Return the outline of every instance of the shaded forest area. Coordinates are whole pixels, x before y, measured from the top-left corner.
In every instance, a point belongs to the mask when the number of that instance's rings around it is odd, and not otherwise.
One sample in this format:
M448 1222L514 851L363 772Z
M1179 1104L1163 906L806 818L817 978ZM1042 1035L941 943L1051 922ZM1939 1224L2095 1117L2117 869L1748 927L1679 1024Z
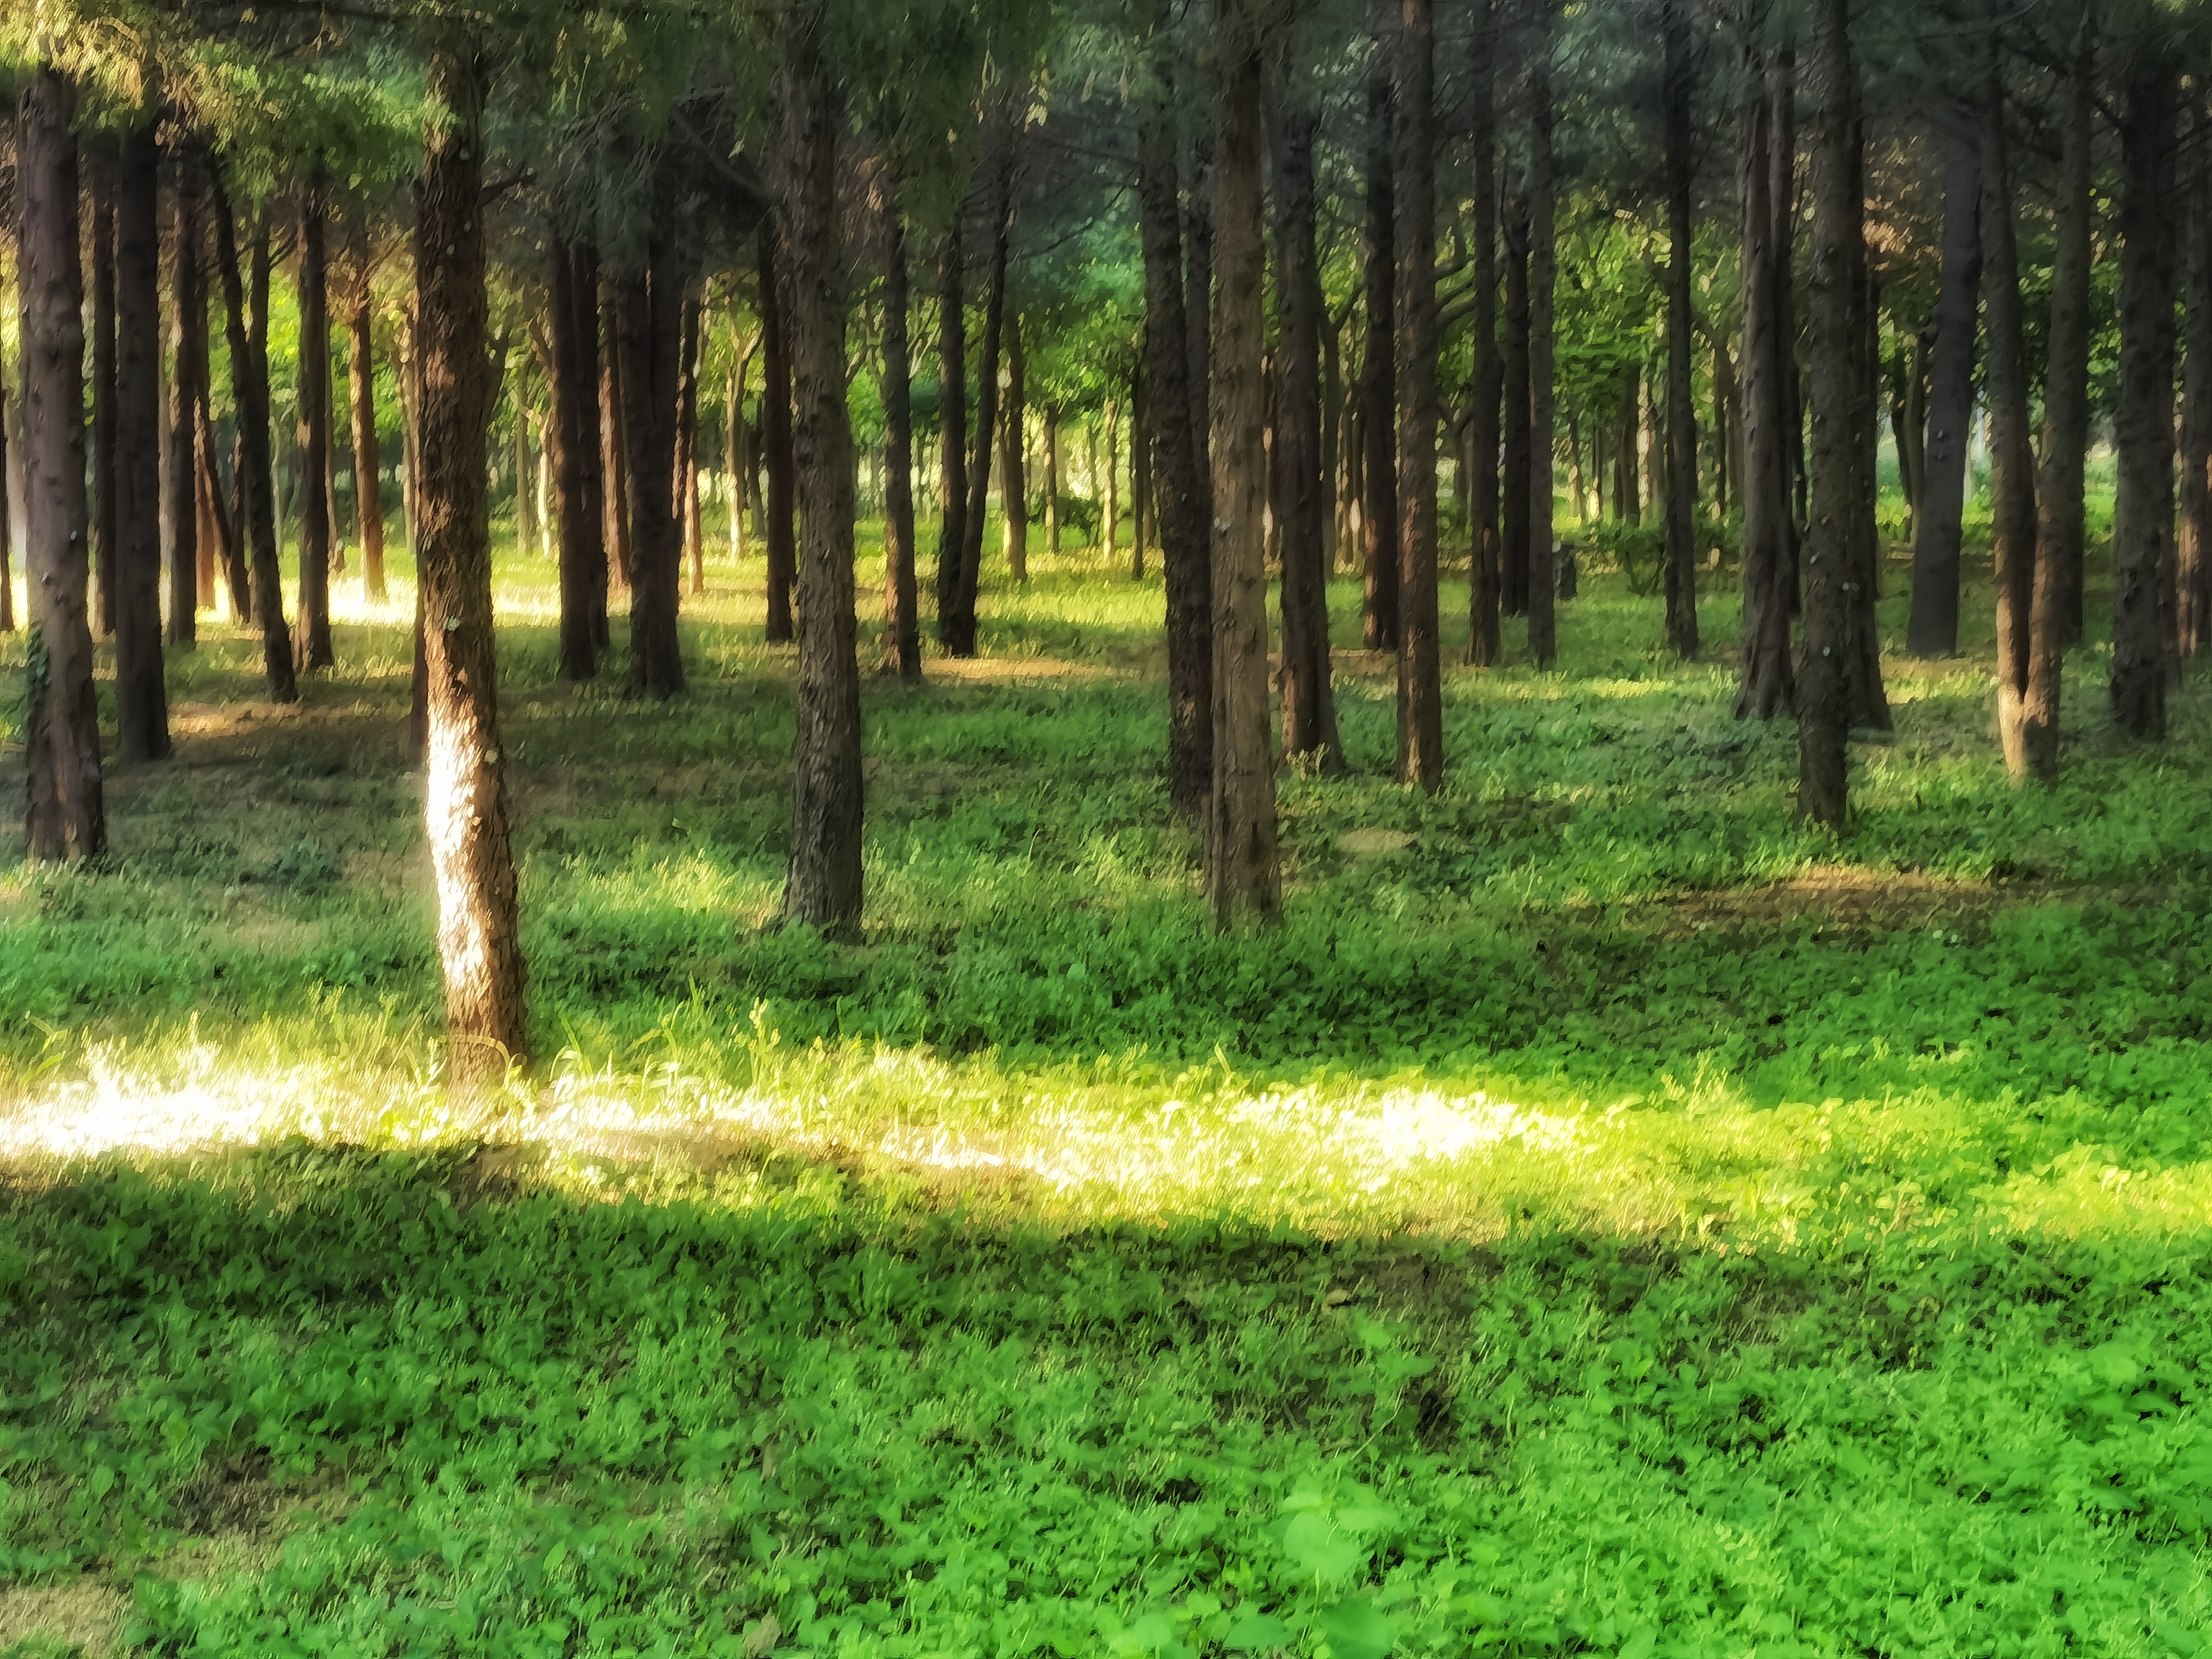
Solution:
M902 4L228 6L84 0L0 9L0 1654L1276 1655L2199 1654L2212 1642L2209 1296L2212 635L2212 10L2193 0L919 0Z

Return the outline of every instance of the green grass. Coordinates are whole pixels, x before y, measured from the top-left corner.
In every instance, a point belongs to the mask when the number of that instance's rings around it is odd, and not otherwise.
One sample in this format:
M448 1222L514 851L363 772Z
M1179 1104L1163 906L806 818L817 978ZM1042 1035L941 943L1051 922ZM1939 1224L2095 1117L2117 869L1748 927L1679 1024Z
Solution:
M0 1652L1087 1654L2195 1654L2212 1626L2208 1291L2212 704L2190 684L2162 749L2115 740L2095 645L2069 672L2065 778L2049 793L2008 788L1991 732L1987 569L1969 596L1970 653L1952 664L1888 663L1897 735L1854 747L1855 831L1837 842L1793 819L1794 734L1732 722L1733 581L1708 580L1705 664L1667 659L1656 605L1599 572L1562 615L1563 668L1447 675L1447 786L1431 799L1390 785L1391 669L1357 653L1357 584L1332 586L1349 780L1281 780L1288 919L1273 933L1217 939L1201 923L1192 837L1164 810L1160 587L1091 551L1033 556L1028 589L986 592L982 661L866 685L869 911L857 945L777 930L792 718L789 653L760 643L758 571L715 563L684 624L695 695L667 708L554 689L551 588L542 564L501 558L502 663L539 1068L491 1102L444 1098L427 865L404 750L406 568L381 612L343 583L338 667L287 710L258 702L251 644L223 625L171 667L179 759L109 781L115 857L96 871L24 870L0 847ZM1447 661L1464 642L1464 569L1446 582ZM1905 570L1891 567L1884 625L1900 632ZM0 815L17 834L19 750Z

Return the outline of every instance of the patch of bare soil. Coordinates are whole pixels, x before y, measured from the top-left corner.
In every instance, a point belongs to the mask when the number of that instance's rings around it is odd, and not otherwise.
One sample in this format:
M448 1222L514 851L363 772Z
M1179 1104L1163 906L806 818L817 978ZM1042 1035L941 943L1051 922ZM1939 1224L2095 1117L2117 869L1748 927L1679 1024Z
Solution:
M0 1586L0 1653L37 1637L78 1649L86 1659L100 1659L115 1651L129 1598L123 1592L99 1580L86 1578L75 1583L45 1587Z
M1733 933L1813 917L1844 929L1872 931L1918 928L1939 922L1978 933L2001 912L2055 901L2082 902L2161 896L2150 888L2065 883L2045 879L1970 881L1839 866L1815 866L1803 876L1758 887L1685 893L1641 900L1624 908L1624 921L1667 937L1686 937L1714 930Z

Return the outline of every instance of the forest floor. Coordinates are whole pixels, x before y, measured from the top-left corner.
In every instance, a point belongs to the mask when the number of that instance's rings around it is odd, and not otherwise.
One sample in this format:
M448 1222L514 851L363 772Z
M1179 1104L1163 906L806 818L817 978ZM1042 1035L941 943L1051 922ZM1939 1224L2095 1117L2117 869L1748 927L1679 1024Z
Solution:
M1559 672L1447 671L1447 782L1434 799L1393 785L1390 665L1358 652L1356 585L1332 588L1348 778L1284 778L1285 925L1224 939L1203 925L1193 837L1165 812L1160 590L1087 553L1033 554L1030 586L986 593L982 659L864 687L869 796L866 937L845 945L774 927L785 857L792 655L760 644L758 570L716 559L684 615L692 695L666 708L553 687L552 583L541 563L501 557L501 667L538 1067L495 1099L458 1109L441 1093L428 871L403 735L411 597L404 558L381 610L343 581L338 666L286 709L260 701L249 642L223 624L171 669L178 758L109 780L113 858L91 871L21 866L20 745L0 765L0 1653L1075 1654L2165 1655L2212 1651L2212 1170L2211 691L2191 678L2162 748L2115 739L2100 643L2071 661L2061 783L2015 793L1996 750L1985 568L1959 659L1886 662L1896 732L1854 745L1852 832L1833 840L1794 821L1795 732L1733 721L1734 583L1711 580L1702 664L1662 653L1657 604L1598 574L1562 614ZM1464 581L1446 584L1447 663L1464 642ZM1899 634L1905 572L1895 566L1883 617Z

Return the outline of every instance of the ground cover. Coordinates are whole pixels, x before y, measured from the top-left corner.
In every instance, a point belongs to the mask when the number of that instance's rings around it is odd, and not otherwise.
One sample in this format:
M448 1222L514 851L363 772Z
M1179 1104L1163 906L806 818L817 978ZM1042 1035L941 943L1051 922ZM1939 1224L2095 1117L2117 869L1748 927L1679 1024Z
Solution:
M991 600L980 661L867 688L870 921L857 946L776 931L790 724L788 661L758 644L759 590L721 567L686 616L697 692L670 709L554 690L547 573L510 553L500 567L510 745L541 1068L498 1100L456 1109L438 1088L428 872L403 748L409 599L342 611L338 668L291 710L258 703L251 646L221 629L173 673L180 760L112 781L115 859L96 871L21 871L18 792L0 812L0 1651L1079 1653L2191 1654L2211 1624L2205 1251L2210 702L2191 684L2161 750L2114 741L2097 647L2073 659L2066 776L2055 792L2012 793L1995 750L1986 622L1956 663L1888 663L1897 735L1855 750L1857 830L1837 842L1793 821L1794 737L1729 719L1733 606L1720 580L1705 610L1716 659L1684 669L1658 651L1656 607L1600 572L1564 614L1562 671L1449 678L1447 786L1432 799L1389 785L1389 665L1358 653L1353 585L1333 590L1351 780L1284 780L1288 922L1271 936L1212 938L1160 787L1159 598L1087 554L1033 555L1030 587Z

